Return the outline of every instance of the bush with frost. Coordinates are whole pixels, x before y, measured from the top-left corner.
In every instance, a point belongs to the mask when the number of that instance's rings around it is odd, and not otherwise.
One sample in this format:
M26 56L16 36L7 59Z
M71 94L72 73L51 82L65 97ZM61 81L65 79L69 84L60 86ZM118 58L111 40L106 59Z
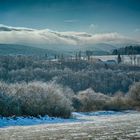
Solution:
M32 116L45 115L61 117L69 117L71 113L72 109L70 98L67 94L66 92L68 91L71 92L71 90L67 88L61 86L53 82L48 83L38 82L32 82L28 83L23 83L9 84L1 83L0 86L0 91L1 95L0 99L1 109L2 107L1 115L6 115L2 112L7 112L6 114L13 115L30 115ZM16 104L16 111L15 109L13 110L9 113L8 111L9 101L11 102L11 108L13 108L13 105Z
M101 93L97 93L93 90L91 88L86 90L85 90L78 93L77 95L73 100L74 104L75 102L74 106L77 107L78 110L81 111L89 111L102 110L106 102L106 101L110 99L109 97Z
M140 82L138 82L134 84L130 87L128 94L128 97L130 101L131 104L136 107L140 108Z
M138 82L136 83L130 87L129 92L128 94L130 98L138 102L140 102L140 82Z
M107 110L113 110L117 111L131 109L131 107L129 103L129 101L127 97L128 96L123 95L125 94L119 91L116 93L116 94L111 97L109 101L107 101L105 106L104 109Z

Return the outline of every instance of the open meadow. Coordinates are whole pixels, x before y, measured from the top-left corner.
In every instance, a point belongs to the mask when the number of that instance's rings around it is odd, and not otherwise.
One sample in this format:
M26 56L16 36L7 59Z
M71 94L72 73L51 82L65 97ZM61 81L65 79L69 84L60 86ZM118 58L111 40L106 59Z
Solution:
M138 112L129 111L124 113L120 112L116 113L110 112L99 112L86 114L82 113L73 113L73 115L79 121L70 120L67 122L59 121L56 123L50 123L26 126L16 126L4 127L0 128L0 140L139 140L140 138L140 113Z

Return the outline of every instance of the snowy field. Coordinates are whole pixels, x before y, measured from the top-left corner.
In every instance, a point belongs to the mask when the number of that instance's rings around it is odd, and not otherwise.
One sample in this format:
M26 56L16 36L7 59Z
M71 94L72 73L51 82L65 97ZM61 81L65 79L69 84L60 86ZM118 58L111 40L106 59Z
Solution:
M107 111L109 112L103 111L98 112L86 113L81 113L73 112L73 117L72 119L68 119L50 118L48 116L44 117L36 118L11 118L5 119L7 118L1 118L0 121L0 140L54 140L74 140L72 139L79 140L132 140L140 140L140 113L138 112L133 111L119 112Z
M93 56L93 58L98 58L101 59L102 61L113 60L117 61L117 55L103 55L103 56ZM128 55L121 55L122 61L123 61L123 63L125 63L125 64L131 64L131 61L132 61L132 64L134 64L134 61L132 57L132 60L131 60L131 56L128 56ZM140 64L140 55L135 55L136 58L135 63L136 63L136 65L139 65ZM134 57L134 56L133 57Z

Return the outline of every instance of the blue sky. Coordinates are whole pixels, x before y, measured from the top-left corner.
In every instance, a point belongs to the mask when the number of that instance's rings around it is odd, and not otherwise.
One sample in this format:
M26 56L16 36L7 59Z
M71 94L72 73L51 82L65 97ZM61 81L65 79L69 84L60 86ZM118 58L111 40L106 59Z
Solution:
M0 24L12 26L25 27L33 28L42 29L46 28L59 31L70 31L94 33L104 33L115 32L135 38L139 39L140 33L140 0L0 0Z

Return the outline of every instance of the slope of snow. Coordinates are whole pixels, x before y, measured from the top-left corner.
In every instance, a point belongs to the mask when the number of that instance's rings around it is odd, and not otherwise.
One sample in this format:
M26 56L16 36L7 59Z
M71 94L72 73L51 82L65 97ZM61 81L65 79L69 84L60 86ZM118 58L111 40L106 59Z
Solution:
M37 117L39 118L33 117L13 117L15 118L9 117L1 117L0 120L0 127L13 126L19 126L34 125L40 124L51 123L58 123L71 122L75 122L79 120L75 119L72 118L70 119L57 118L45 116L43 117Z
M116 112L108 112L104 113L107 115L103 115L93 116L83 115L83 118L87 117L84 121L67 123L61 123L45 124L26 126L13 126L4 128L0 128L0 140L52 140L81 140L110 140L140 140L140 112L139 112L128 111L121 114L121 113L116 115ZM108 115L111 113L113 115ZM78 113L76 114L80 114L82 113Z
M133 111L118 112L112 111L98 111L96 112L85 112L87 113L79 112L74 112L72 113L72 117L69 119L58 118L46 116L42 117L41 116L37 118L35 117L0 117L0 127L17 126L35 125L42 124L60 123L67 123L65 122L70 123L75 122L88 121L91 119L89 118L104 117L105 117L113 115L113 116L126 114L129 113L136 113Z
M78 112L80 113L76 112L71 113L76 116L95 116L108 115L117 115L124 114L124 112L108 111L99 111L95 112Z
M99 59L103 61L113 60L117 61L117 57L119 56L115 55L104 55L102 56L93 56L93 58L95 58ZM121 56L123 63L127 64L131 64L131 62L134 64L134 60L133 59L131 60L131 56L127 55L121 55ZM135 59L137 65L138 63L139 65L140 55L136 55L136 61Z

